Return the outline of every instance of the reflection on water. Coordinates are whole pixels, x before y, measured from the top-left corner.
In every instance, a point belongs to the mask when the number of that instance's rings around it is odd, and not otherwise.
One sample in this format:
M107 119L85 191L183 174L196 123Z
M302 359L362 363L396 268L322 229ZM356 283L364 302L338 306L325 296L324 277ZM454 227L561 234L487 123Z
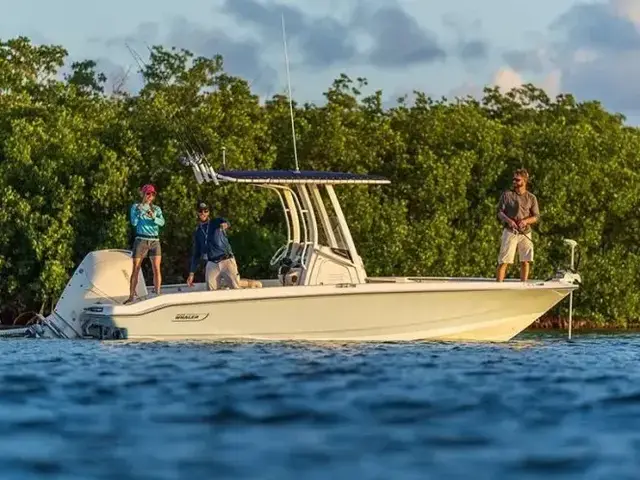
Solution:
M576 335L570 343L564 335L527 335L507 344L403 343L263 343L241 342L192 343L1 340L0 345L0 432L1 478L259 478L263 479L332 478L542 478L636 478L640 469L640 368L640 335Z

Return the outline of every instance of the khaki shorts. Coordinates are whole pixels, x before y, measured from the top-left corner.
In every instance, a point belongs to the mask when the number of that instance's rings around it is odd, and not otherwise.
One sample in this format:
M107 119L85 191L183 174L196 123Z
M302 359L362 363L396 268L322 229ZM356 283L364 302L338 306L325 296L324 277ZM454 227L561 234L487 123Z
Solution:
M533 242L531 240L531 232L525 234L517 234L507 229L504 229L502 234L500 251L498 257L498 264L512 264L517 250L520 262L533 262L534 252Z
M153 239L144 239L139 237L135 239L133 246L133 258L145 258L147 254L151 257L161 256L161 248L159 240Z

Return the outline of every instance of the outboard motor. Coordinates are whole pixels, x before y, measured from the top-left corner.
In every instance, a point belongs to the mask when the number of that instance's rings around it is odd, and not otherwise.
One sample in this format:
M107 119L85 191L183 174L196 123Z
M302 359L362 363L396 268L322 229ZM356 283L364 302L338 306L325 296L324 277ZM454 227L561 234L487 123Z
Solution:
M121 304L129 295L130 276L132 269L131 252L126 250L102 250L88 253L76 270L67 284L52 313L27 329L26 336L38 338L73 338L96 337L93 326L83 324L82 315L85 309L96 308L100 305L111 304ZM141 270L136 292L139 298L147 295L146 285ZM97 338L103 338L106 334L101 328ZM113 332L113 338L120 338L120 332Z

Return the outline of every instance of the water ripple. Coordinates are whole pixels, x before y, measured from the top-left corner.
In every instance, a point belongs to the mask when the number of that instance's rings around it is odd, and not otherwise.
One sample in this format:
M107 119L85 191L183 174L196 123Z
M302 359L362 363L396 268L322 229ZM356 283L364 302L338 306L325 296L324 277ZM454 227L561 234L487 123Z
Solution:
M332 344L223 342L219 343L84 342L0 340L0 459L4 478L97 478L148 479L200 478L323 479L328 477L385 479L442 478L539 478L543 475L566 478L636 478L640 467L640 368L640 335L583 335L570 342L554 335L529 335L504 345L429 343Z

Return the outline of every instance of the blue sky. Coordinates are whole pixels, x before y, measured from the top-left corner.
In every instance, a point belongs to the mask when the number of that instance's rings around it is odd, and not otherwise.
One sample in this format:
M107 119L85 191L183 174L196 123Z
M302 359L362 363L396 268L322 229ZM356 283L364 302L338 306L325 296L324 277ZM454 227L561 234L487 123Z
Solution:
M322 93L341 72L368 78L371 88L381 89L389 100L415 89L437 96L477 94L485 84L496 84L506 88L531 80L553 95L568 91L583 99L599 99L609 108L627 114L634 124L640 113L640 0L451 0L440 2L433 0L179 0L114 0L98 3L76 0L0 0L0 39L24 34L35 41L62 44L69 50L71 59L94 58L109 77L116 78L135 63L125 47L127 42L143 55L146 43L182 46L202 55L223 54L229 72L248 78L257 94L268 95L286 90L286 82L280 31L280 14L286 15L294 97L300 101L322 101ZM136 80L129 78L132 88Z

